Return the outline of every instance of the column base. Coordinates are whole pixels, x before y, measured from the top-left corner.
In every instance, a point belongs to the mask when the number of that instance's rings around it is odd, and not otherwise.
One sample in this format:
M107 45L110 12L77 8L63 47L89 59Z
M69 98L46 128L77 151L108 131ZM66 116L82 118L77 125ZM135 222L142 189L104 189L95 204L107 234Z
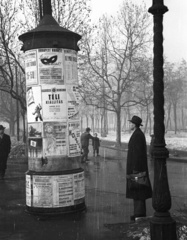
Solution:
M151 240L172 240L177 240L176 229L176 224L175 220L172 219L169 213L155 213L153 218L152 218L150 222L150 226Z
M85 203L81 203L73 206L64 207L54 208L44 208L28 207L27 205L25 211L30 214L40 216L49 216L47 217L53 216L57 216L66 214L70 213L74 213L81 212L86 210L86 207Z

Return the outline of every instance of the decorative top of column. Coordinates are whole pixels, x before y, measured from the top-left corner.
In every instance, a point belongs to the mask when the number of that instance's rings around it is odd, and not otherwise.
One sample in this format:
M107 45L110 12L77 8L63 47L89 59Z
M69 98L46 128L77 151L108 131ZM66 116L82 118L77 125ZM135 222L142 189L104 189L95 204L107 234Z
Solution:
M164 5L163 0L153 0L153 3L152 8L151 6L148 10L148 12L154 15L159 14L163 14L167 12L168 10L168 8Z
M51 0L43 0L43 16L38 26L34 29L23 34L19 36L19 41L20 39L23 43L22 50L25 51L33 49L42 48L63 48L72 49L78 51L79 49L77 45L77 43L81 38L82 37L78 34L60 26L59 25L55 19L53 18L52 13Z

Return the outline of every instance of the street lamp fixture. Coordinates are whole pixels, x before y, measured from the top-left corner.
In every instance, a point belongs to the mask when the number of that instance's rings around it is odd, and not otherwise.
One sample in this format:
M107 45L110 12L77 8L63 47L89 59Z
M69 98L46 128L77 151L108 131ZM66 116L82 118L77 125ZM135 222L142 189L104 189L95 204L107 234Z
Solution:
M153 72L153 76L154 80L153 85L153 91L154 95L153 99L154 111L154 136L155 136L153 148L154 168L153 201L152 199L152 204L155 211L154 216L150 222L151 240L177 240L176 231L176 223L170 215L169 211L171 207L171 197L169 188L167 172L166 161L169 155L169 152L166 148L165 140L164 136L165 132L164 117L164 84L163 79L164 75L163 66L163 15L168 11L168 7L164 6L163 0L153 0L153 5L149 8L148 12L153 13L154 25L154 37L153 39L154 43Z

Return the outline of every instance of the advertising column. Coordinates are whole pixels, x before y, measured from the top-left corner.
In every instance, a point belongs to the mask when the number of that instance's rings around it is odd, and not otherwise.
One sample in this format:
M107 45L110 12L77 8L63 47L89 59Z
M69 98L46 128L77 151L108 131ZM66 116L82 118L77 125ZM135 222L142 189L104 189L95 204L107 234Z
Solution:
M51 213L70 211L80 205L84 206L85 196L84 171L79 167L80 157L80 132L79 109L79 98L77 72L77 52L73 50L58 48L42 48L29 50L25 54L26 88L27 108L28 132L28 152L29 170L26 175L26 204L29 212Z

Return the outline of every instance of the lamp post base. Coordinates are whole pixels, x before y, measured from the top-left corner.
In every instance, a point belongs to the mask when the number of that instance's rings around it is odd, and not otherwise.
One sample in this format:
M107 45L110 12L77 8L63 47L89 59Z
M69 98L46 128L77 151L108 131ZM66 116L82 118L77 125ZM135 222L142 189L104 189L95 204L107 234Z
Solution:
M176 224L175 220L172 219L169 213L160 213L156 212L150 222L150 228L151 236L151 240L167 240L177 240L176 229Z

